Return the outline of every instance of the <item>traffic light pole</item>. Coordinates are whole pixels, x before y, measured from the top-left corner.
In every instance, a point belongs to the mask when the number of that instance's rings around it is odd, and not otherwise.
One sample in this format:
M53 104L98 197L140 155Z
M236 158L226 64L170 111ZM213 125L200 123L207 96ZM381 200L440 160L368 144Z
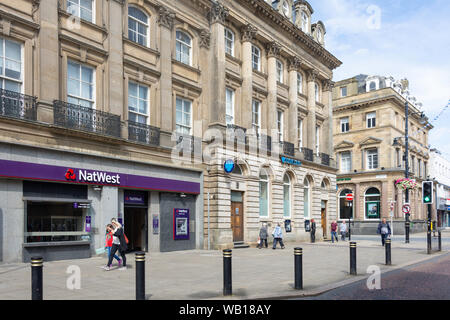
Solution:
M431 254L431 220L432 204L428 204L427 207L428 211L427 226L427 254Z
M408 121L409 116L409 106L407 101L405 104L405 178L409 179L409 124L408 126L409 120ZM409 214L405 214L405 243L409 243ZM409 203L409 191L407 188L405 191L405 203Z

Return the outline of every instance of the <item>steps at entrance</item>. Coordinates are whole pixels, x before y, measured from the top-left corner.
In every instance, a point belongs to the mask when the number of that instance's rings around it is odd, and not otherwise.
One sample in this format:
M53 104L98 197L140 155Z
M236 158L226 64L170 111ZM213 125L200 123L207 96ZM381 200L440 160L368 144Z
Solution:
M234 249L249 248L250 246L244 242L242 241L237 241L239 242L234 242L234 246L233 247Z

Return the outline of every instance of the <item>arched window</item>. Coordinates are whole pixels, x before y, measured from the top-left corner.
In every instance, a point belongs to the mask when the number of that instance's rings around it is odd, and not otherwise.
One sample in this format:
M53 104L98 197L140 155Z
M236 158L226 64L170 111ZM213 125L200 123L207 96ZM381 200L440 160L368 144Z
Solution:
M265 169L261 169L260 176L259 175L260 180L259 184L260 212L260 217L268 217L269 215L268 208L269 210L269 177Z
M284 218L290 218L291 216L291 182L288 174L287 173L284 175L283 184L283 202L284 212L283 214Z
M365 218L368 219L380 219L380 202L381 198L380 191L376 188L371 188L366 191L365 196Z
M301 28L304 33L309 33L308 31L309 19L308 14L304 11L302 11L301 16Z
M237 164L235 164L235 166L232 172L230 173L237 175L242 175L242 171L241 167Z
M311 186L310 179L307 177L305 177L304 182L304 217L305 219L309 219L311 215Z
M128 9L128 38L132 41L144 46L149 46L149 20L147 15L142 11L134 7L130 6Z
M353 200L351 201L347 201L346 198L347 194L352 194L352 191L349 189L344 189L339 195L339 219L352 219L353 217Z
M257 47L253 45L252 48L252 66L253 70L260 71L261 71L261 50Z
M376 82L372 81L371 83L370 81L369 90L371 91L375 91L376 89Z
M225 49L226 53L234 57L234 49L235 37L234 32L227 28L225 28Z
M182 31L178 30L176 32L176 60L183 63L188 65L192 65L192 40L190 36L186 33Z

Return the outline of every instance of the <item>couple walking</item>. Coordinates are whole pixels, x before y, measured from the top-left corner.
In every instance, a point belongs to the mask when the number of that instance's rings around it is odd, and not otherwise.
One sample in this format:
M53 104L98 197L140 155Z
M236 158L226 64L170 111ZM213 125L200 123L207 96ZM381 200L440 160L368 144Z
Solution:
M283 237L281 225L279 222L274 229L272 233L272 235L274 238L273 244L273 248L275 251L278 242L280 243L281 249L284 249L285 247L282 239ZM268 236L267 223L263 223L263 225L260 230L258 248L261 249L264 241L265 245L265 248L268 248L268 242L267 240Z
M338 226L337 222L335 221L334 220L331 224L331 231L332 243L334 243L334 238L338 242L337 232ZM340 224L339 229L341 236L341 240L344 241L345 241L348 229L345 221L344 221Z
M118 261L119 270L126 270L126 257L125 252L127 249L127 243L123 228L121 224L117 220L113 218L110 225L109 223L106 228L107 232L106 237L106 243L105 247L107 251L108 255L108 260L107 265L103 268L107 271L111 270L111 265L114 258ZM122 260L115 254L118 250L122 258Z

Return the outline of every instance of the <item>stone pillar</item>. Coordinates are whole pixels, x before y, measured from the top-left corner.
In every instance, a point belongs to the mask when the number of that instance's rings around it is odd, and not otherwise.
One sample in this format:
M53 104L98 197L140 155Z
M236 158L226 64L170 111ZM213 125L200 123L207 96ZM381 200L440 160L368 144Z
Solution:
M298 57L294 57L289 60L289 109L288 118L289 116L288 125L288 138L289 142L296 144L298 137L298 106L297 108L298 98L297 73L300 66L300 60Z
M322 150L329 155L332 156L333 152L333 118L332 93L333 83L330 79L323 82L323 93L324 99L323 99L325 107L324 106L325 115L325 119L323 123L323 129Z
M211 92L210 115L210 121L212 126L217 125L226 127L226 113L225 94L226 78L225 74L226 58L225 50L224 25L226 19L230 11L221 4L213 1L211 10L209 13L210 27L211 31L210 48L211 52L210 57L210 76Z
M307 74L307 86L308 90L307 105L308 109L307 122L307 135L306 139L307 143L307 148L313 150L315 153L315 149L316 119L316 110L315 87L315 82L318 72L314 70L309 70Z
M267 103L268 101L267 120L267 125L268 135L272 135L272 131L275 130L277 131L277 86L276 63L276 59L280 56L281 46L278 42L273 42L268 44L267 48L268 56L268 96ZM272 142L278 141L278 137L272 137Z
M381 201L380 206L381 214L381 218L384 218L389 219L389 209L388 200L389 196L388 189L388 182L384 181L382 182L381 191Z
M242 126L245 128L252 128L252 105L253 83L252 53L252 41L257 33L257 29L249 24L242 28L242 76L243 80L242 85L242 94L241 112Z
M361 212L361 203L360 184L356 182L355 187L354 201L353 204L354 204L353 213L354 220L364 220L364 209ZM363 207L364 208L364 204Z
M172 31L175 14L171 12L165 7L160 7L159 12L160 40L160 70L161 74L160 79L160 103L161 113L160 126L161 130L170 134L175 128L172 102L173 104L172 93L172 54L171 50L172 42Z

